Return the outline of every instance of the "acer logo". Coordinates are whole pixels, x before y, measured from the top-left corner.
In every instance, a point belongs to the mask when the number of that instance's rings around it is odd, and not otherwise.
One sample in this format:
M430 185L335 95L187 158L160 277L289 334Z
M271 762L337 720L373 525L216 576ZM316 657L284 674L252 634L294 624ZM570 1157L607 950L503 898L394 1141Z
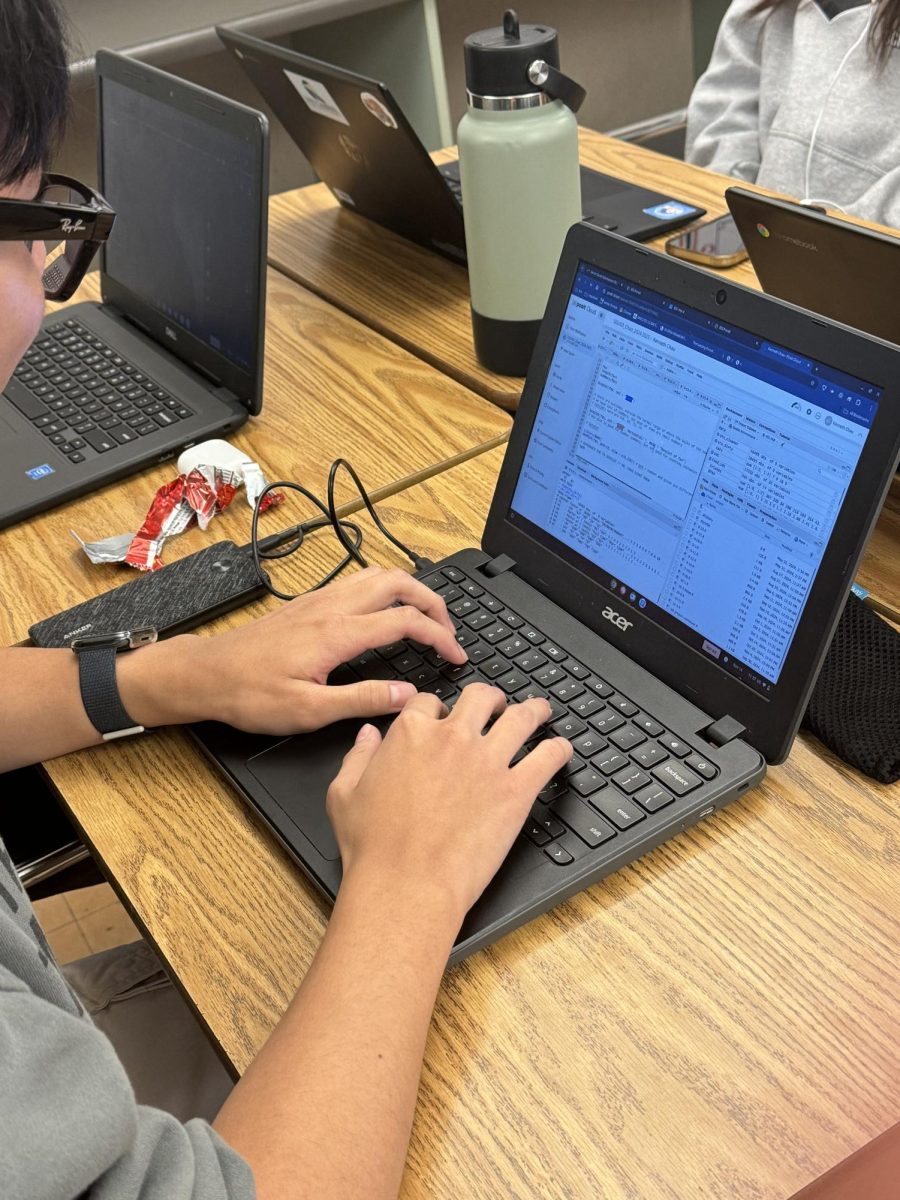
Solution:
M83 220L79 219L75 221L67 218L61 219L61 228L62 232L67 233L81 232L85 230L86 226Z
M624 632L628 630L634 623L626 619L615 611L608 605L602 612L602 617L612 623Z

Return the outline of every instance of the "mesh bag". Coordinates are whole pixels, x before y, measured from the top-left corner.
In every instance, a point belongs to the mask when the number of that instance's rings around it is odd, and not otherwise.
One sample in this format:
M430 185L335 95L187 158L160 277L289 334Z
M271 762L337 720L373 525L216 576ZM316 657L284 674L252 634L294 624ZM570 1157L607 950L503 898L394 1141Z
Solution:
M900 634L851 593L840 620L814 689L802 724L843 760L881 783L893 783L900 779Z

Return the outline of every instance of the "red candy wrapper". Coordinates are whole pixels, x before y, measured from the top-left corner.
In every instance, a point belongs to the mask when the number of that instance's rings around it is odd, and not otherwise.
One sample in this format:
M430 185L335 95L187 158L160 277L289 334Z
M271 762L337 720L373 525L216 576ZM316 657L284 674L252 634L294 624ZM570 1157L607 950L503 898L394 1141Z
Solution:
M154 570L162 566L161 553L166 540L181 533L195 522L205 530L213 517L228 507L241 487L246 486L248 504L252 507L265 484L265 479L258 465L224 441L212 440L186 450L178 460L179 475L157 491L141 526L135 534L122 534L88 543L71 531L93 563L123 562L142 570ZM261 505L261 512L284 501L282 495L271 492Z

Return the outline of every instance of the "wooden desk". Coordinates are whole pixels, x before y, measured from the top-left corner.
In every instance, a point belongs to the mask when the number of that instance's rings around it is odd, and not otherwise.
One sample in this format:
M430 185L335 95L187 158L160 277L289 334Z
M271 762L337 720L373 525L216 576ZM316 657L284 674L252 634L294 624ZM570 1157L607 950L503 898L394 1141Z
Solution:
M626 1200L782 1200L894 1122L900 1114L900 922L897 900L900 833L898 790L873 785L802 735L789 760L744 800L447 973L427 1046L420 1101L402 1194L403 1200ZM122 893L235 1066L245 1069L301 981L327 919L327 908L180 731L169 732L52 761L46 769ZM495 449L386 499L379 508L390 528L435 559L478 538L502 455ZM323 542L283 569L292 584L321 572L325 551ZM388 544L371 544L384 565L399 562Z
M511 409L517 406L523 380L489 372L476 361L472 340L467 275L463 268L343 209L323 183L273 196L269 213L269 260L271 265L495 403ZM725 211L724 190L734 180L586 129L580 129L581 160L586 165L704 206L714 215ZM730 278L757 288L753 270L747 265L727 273ZM455 157L455 151L441 151L433 156L439 163ZM662 247L665 236L652 243Z
M510 418L465 388L272 270L269 274L264 408L259 418L252 419L229 440L259 463L269 480L297 480L324 497L328 466L339 454L350 459L368 488L377 493L403 486L465 456L506 440ZM128 580L130 569L91 565L68 531L73 530L88 541L139 528L156 489L176 474L172 462L148 470L0 532L0 645L23 639L34 621ZM242 493L205 533L196 528L167 543L163 560L171 561L217 540L232 539L242 545L250 538L250 512ZM294 501L262 518L268 533L310 514ZM99 277L91 276L76 299L96 298ZM342 482L341 494L352 508L358 506L351 487Z

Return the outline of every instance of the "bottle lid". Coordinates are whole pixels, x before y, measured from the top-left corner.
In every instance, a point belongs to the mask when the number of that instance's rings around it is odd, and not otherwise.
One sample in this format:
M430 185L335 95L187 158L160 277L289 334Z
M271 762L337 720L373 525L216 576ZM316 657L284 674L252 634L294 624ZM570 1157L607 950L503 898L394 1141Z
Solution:
M554 68L559 68L558 34L554 28L544 25L520 24L515 10L509 9L504 12L503 25L482 30L468 36L464 42L466 86L470 95L480 97L511 97L539 93L539 89L529 77L529 67L538 60Z

